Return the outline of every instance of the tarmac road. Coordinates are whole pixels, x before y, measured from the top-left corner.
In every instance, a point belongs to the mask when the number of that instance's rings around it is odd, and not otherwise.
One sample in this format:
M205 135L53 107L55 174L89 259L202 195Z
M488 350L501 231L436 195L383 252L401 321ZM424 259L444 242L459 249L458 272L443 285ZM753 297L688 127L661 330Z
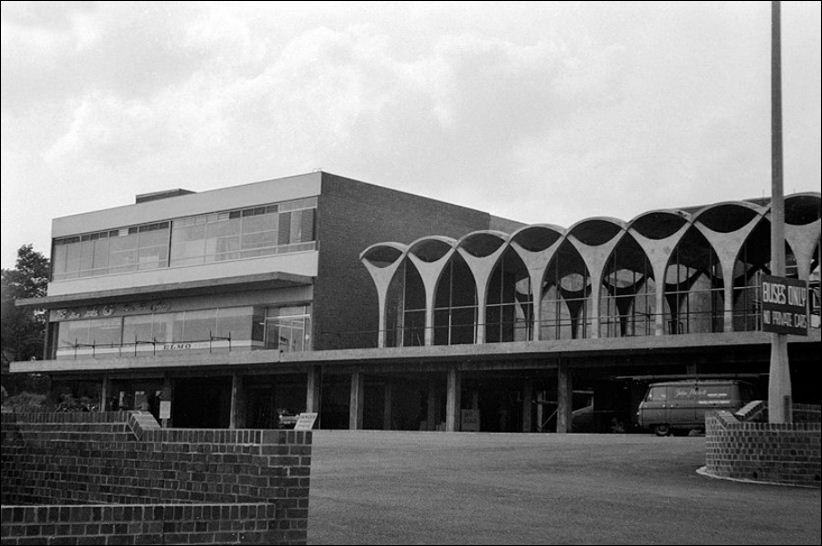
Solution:
M657 437L652 435L514 434L321 430L313 432L308 544L821 544L821 490L736 482L709 478L695 473L704 463L704 437Z

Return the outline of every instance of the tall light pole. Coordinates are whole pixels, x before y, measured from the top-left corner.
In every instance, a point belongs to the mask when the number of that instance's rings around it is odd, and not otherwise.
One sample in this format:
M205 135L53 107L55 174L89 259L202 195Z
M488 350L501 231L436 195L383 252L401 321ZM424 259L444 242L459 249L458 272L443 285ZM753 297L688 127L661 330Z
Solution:
M783 188L782 112L781 107L781 46L780 23L780 1L772 0L772 49L771 70L772 126L771 130L772 154L771 240L771 274L778 277L785 277L784 199ZM787 348L787 334L771 333L771 354L769 376L768 403L769 423L790 423L792 419L791 406L792 400L790 372Z

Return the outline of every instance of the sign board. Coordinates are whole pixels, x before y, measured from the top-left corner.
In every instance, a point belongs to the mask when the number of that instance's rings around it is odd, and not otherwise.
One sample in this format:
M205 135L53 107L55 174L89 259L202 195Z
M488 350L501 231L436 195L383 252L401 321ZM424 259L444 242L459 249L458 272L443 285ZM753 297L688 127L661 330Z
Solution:
M294 427L294 430L301 431L305 431L312 430L313 427L318 415L315 411L311 413L300 413L297 422Z
M809 298L808 282L795 279L763 275L761 286L762 316L762 331L783 334L790 334L807 336L809 320Z
M171 401L167 400L160 400L159 417L161 419L171 419Z
M479 432L480 428L480 414L479 410L461 410L461 426L460 430L464 432Z

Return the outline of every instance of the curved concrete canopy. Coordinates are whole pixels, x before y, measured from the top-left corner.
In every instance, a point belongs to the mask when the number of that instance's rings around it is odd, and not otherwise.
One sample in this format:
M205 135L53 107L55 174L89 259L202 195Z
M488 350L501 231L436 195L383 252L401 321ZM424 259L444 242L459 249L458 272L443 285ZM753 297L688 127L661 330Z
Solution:
M386 242L384 243L377 243L370 246L360 253L359 257L361 261L365 260L377 267L386 267L401 259L408 247L402 243L392 242Z
M616 218L608 217L592 217L580 221L569 227L566 234L575 236L580 242L590 246L600 246L610 241L621 232L625 230L626 226L625 222Z
M480 258L488 256L492 254L507 242L509 235L503 232L492 230L481 230L467 234L460 239L457 244L457 248L462 248L471 255Z
M429 263L437 261L454 248L455 248L457 241L453 238L442 236L427 236L416 240L409 245L406 254L412 254L421 260Z
M736 231L749 223L755 216L764 214L765 210L763 207L744 201L729 201L706 206L693 214L693 223L699 222L713 231L721 233L730 233Z
M679 210L661 209L642 213L628 222L628 229L634 229L641 235L649 239L659 240L670 236L677 232L684 224L691 221L691 216L687 212Z
M785 222L794 225L806 225L820 219L820 205L821 199L819 193L801 193L786 196L784 200L785 210ZM771 210L769 205L768 210Z
M565 234L564 228L549 224L535 224L525 226L512 233L509 240L516 243L526 250L533 252L540 252L546 250Z

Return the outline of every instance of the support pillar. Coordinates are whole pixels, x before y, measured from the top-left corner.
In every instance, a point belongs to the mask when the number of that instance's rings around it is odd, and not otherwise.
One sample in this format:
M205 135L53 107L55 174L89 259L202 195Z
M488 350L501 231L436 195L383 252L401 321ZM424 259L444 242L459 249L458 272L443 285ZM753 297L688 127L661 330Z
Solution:
M364 375L361 371L352 372L351 379L349 415L349 430L361 430L363 427L364 411L364 392L365 388L364 381Z
M544 418L544 410L545 392L541 390L537 395L537 432L544 432L543 428Z
M384 385L384 394L383 429L386 430L393 430L392 421L392 408L393 386L388 379Z
M455 367L448 369L447 382L446 415L446 431L451 432L461 431L461 372Z
M244 380L243 376L238 373L232 373L231 404L229 426L230 429L245 428L245 408L246 404L245 397Z
M572 377L569 367L566 363L560 362L558 369L558 380L557 389L558 393L557 424L557 433L564 433L571 432L572 422Z
M313 413L319 413L321 405L321 381L322 375L320 366L310 366L307 371L306 407L306 412Z
M526 379L523 384L522 401L522 431L528 433L532 431L532 407L533 383L531 379Z
M108 401L111 395L111 388L112 388L110 375L105 375L102 380L101 389L101 395L100 400L99 411L104 412L110 410L108 403Z
M427 422L427 428L430 432L435 430L439 421L439 402L437 394L437 383L436 378L433 377L429 379L428 389Z

